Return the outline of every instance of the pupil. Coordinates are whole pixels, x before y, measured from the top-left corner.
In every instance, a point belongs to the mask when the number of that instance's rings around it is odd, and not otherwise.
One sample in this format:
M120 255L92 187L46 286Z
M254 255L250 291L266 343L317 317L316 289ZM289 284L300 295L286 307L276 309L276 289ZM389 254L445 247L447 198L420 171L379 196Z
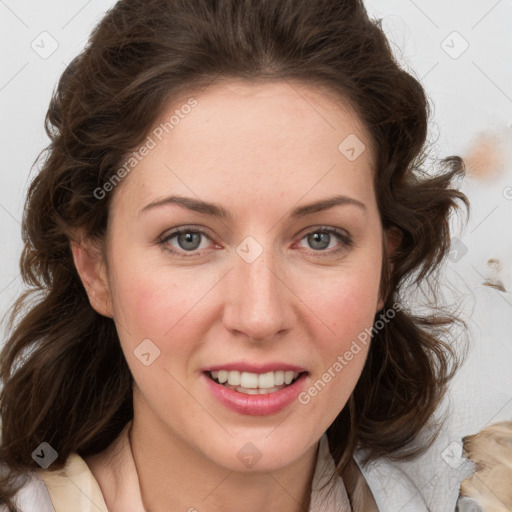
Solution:
M316 233L312 233L309 237L310 246L315 249L324 249L328 247L329 243L329 233L325 233L317 232ZM322 240L322 236L323 238L324 236L323 241Z
M185 250L194 250L198 248L200 237L198 233L187 232L189 233L183 233L179 235L178 240L181 248Z

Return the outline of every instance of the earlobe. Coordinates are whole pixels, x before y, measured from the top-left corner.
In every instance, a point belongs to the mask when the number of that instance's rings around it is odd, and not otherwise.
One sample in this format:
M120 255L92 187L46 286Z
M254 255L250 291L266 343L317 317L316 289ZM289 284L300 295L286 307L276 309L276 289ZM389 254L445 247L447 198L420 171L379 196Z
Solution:
M112 303L110 289L107 277L107 269L100 250L89 241L82 238L79 242L73 241L70 244L71 249L75 266L89 299L91 305L95 311L104 316L113 318Z

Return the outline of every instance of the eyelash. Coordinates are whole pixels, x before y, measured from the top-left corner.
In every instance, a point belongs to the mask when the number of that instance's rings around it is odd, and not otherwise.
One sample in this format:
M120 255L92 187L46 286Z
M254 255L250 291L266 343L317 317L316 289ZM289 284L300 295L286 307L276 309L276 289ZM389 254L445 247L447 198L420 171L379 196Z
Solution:
M304 234L300 239L301 240L312 234L318 233L327 234L333 234L339 238L341 243L337 248L328 250L311 250L317 257L330 257L336 255L341 252L350 249L353 245L353 240L349 234L342 230L335 228L324 226L320 226ZM200 252L171 249L168 243L169 241L178 235L185 233L193 233L201 235L211 239L207 231L200 228L196 228L184 226L175 229L163 238L158 241L158 245L171 254L178 255L186 258L191 257L197 257L203 254Z

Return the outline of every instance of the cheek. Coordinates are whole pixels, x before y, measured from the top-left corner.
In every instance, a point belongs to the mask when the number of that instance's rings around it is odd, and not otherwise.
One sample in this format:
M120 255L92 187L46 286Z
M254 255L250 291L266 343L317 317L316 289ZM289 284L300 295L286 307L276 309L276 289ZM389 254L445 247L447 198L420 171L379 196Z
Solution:
M116 263L115 283L113 287L113 304L116 323L121 327L120 337L128 341L135 346L144 339L148 338L152 340L162 349L164 346L161 342L164 336L168 332L185 316L192 298L186 294L193 295L193 291L177 282L153 265L142 265L132 259Z
M377 307L380 276L378 251L374 259L369 257L366 264L361 264L362 258L352 265L348 265L335 276L331 276L308 288L315 291L310 297L315 315L322 321L315 319L307 324L315 327L311 337L315 340L316 364L310 387L306 390L301 403L307 403L312 407L309 411L320 410L331 422L345 405L359 378L370 346L372 328Z
M205 319L209 318L207 309L208 301L203 300L215 283L215 276L208 276L200 280L194 270L174 272L169 268L156 265L135 264L133 260L118 262L113 298L115 318L120 338L126 353L129 357L143 340L150 339L160 349L160 356L155 362L156 366L175 367L183 364L198 347L207 323Z
M144 336L154 335L159 336L168 324L169 319L179 306L179 301L172 302L172 297L176 296L172 286L163 290L160 282L159 286L149 275L139 275L133 270L124 276L121 276L115 291L114 300L117 315L115 319L127 323L127 330L134 335L133 328L138 333Z
M337 285L327 289L315 298L317 309L322 315L322 324L314 334L315 346L315 364L309 385L299 397L299 402L305 405L311 419L321 415L326 424L330 424L345 406L358 381L365 363L371 340L371 329L374 321L378 290L378 274L375 283L371 280L367 281L365 286L359 281L344 280ZM329 326L329 336L325 335L325 325Z
M186 368L187 359L195 347L191 342L198 337L192 330L193 325L188 321L194 311L189 304L192 300L192 292L188 298L180 285L172 281L156 269L138 269L131 265L118 267L117 283L114 296L116 325L123 351L135 381L147 400L167 396L166 403L170 400L177 401L182 399L180 388L169 374L176 375ZM149 354L148 367L142 359L147 352ZM182 343L185 338L188 343Z
M328 326L331 335L326 345L340 348L366 328L372 325L378 304L380 273L380 268L374 266L363 268L355 267L345 269L336 276L331 276L310 287L308 297L312 304L312 308L324 326Z

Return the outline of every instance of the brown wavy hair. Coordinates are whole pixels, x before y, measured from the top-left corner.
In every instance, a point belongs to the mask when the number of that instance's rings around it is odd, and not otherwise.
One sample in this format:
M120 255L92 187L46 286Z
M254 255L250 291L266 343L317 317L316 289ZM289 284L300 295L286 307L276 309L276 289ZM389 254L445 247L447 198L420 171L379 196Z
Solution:
M377 457L413 457L429 444L414 442L428 424L461 360L447 339L456 317L448 314L415 315L402 298L405 287L433 279L450 246L449 217L461 204L469 206L466 198L452 183L464 174L464 162L457 156L445 158L435 173L425 171L429 104L420 82L398 65L379 22L370 19L361 0L120 0L93 30L86 48L66 67L51 100L45 124L51 142L38 159L40 169L29 186L22 225L24 248L19 265L27 288L11 308L8 338L2 350L0 412L2 420L0 502L14 509L15 478L39 468L30 454L46 440L59 454L51 469L61 469L72 451L84 457L104 450L133 416L131 374L123 355L113 320L93 311L73 262L70 243L77 228L94 240L104 240L113 193L98 201L93 193L114 175L128 156L145 138L169 99L209 86L217 77L289 81L323 87L354 108L369 133L376 153L375 187L383 227L401 234L390 265L383 257L381 288L386 310L398 301L402 308L386 326L374 334L364 370L348 403L328 430L329 445L340 475L349 466L356 447L366 448L367 461Z

